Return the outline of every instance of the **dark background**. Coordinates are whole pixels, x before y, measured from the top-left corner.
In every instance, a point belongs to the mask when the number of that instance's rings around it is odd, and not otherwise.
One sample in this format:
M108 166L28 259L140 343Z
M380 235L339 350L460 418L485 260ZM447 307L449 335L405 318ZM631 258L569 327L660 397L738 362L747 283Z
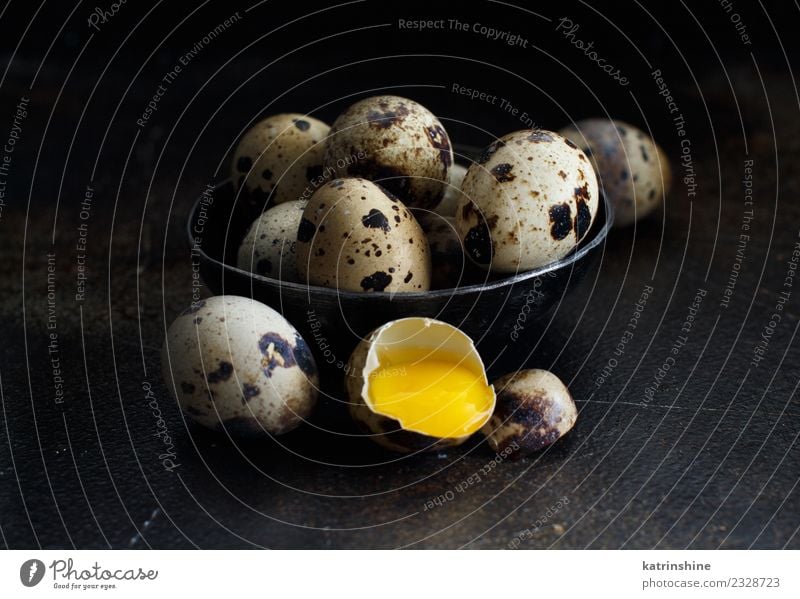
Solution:
M20 97L31 98L12 159L0 225L2 294L0 334L0 531L6 547L476 547L573 548L798 547L798 368L796 283L758 368L751 365L754 348L769 324L799 232L798 179L797 7L787 2L733 2L753 44L744 45L720 3L498 3L384 3L370 0L337 7L297 2L234 3L130 2L97 31L86 25L89 14L112 3L7 3L0 14L2 65L0 84L0 141L6 141ZM436 112L456 143L478 146L522 126L512 115L450 92L453 82L501 95L550 130L590 116L613 116L650 131L672 160L676 182L662 212L610 237L595 271L529 336L529 347L493 367L494 376L524 365L551 369L569 384L582 412L573 432L550 449L518 463L501 463L462 493L460 484L494 458L480 438L441 454L398 458L356 437L331 439L307 427L278 440L239 445L186 424L160 380L159 353L165 327L191 301L191 267L182 230L190 205L206 183L226 176L230 151L243 130L260 117L283 111L307 112L329 122L353 100L384 91L412 97ZM529 48L509 47L471 33L398 31L397 19L456 18L518 33L529 40ZM170 86L145 128L136 124L161 79L198 40L237 10L243 17L198 54ZM66 399L55 404L48 346L47 252L56 253L56 318ZM660 68L686 120L697 190L691 197L683 178L680 140L650 73ZM696 325L654 398L646 403L643 392L673 347L697 288L707 290ZM161 468L154 419L144 400L143 385L151 385L177 445L181 466L172 473ZM87 300L75 302L77 226L87 184L95 190L88 227ZM620 87L554 29L561 16L581 25L576 35L629 77L631 85ZM597 378L613 353L645 285L655 287L634 337L610 377L598 386ZM753 159L754 212L745 249L741 250L745 159ZM728 309L719 305L733 268L739 273ZM356 432L330 405L320 412L344 431ZM450 490L454 499L430 510L425 505Z

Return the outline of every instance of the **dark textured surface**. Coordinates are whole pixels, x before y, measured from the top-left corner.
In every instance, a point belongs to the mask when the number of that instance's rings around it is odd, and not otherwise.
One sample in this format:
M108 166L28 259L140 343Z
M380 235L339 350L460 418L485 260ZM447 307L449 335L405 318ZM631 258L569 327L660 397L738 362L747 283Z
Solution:
M274 96L331 67L395 51L483 57L493 47L491 62L532 77L529 55L462 35L381 33L390 46L379 49L372 34L355 33L302 50L266 69L226 100L237 86L268 63L309 40L397 18L363 9L349 20L322 18L288 27L280 43L265 42L223 65L263 29L251 19L189 64L145 127L135 125L162 76L195 41L235 9L221 5L194 15L150 60L148 54L182 18L160 13L148 33L121 41L146 9L132 7L98 32L80 57L88 34L82 9L61 35L57 32L69 14L36 23L2 82L2 132L9 128L20 96L31 97L0 222L1 330L0 541L9 547L254 547L691 548L800 547L798 355L798 280L757 368L750 361L775 308L798 237L800 180L797 94L791 70L759 8L744 14L753 29L761 22L763 37L753 49L740 46L723 13L712 13L719 62L696 30L681 56L644 14L626 30L646 55L663 67L687 123L697 190L691 198L680 167L681 144L646 66L585 8L565 6L589 39L606 40L637 85L621 91L569 44L532 16L486 4L482 21L540 33L534 41L577 70L580 80L544 58L534 86L474 62L428 57L359 65L300 86L272 104ZM382 85L399 85L439 115L456 141L477 145L522 125L500 109L427 86L455 82L504 93L545 127L556 129L569 120L610 112L653 129L676 167L676 184L663 212L609 238L597 268L557 306L550 321L498 355L496 347L480 346L493 377L524 365L551 369L568 383L581 410L575 429L555 446L520 462L497 461L480 438L444 453L398 458L359 438L340 408L341 380L335 369L323 373L327 397L308 426L272 442L238 444L186 424L160 379L159 354L165 325L192 300L192 263L182 232L190 205L219 168L225 177L230 146L251 118L280 110L316 110L328 123L349 100L338 98ZM87 239L88 282L84 302L75 299L81 202L89 183L94 190ZM737 260L744 213L743 160L753 158L753 217L740 264ZM164 443L146 389L151 389L173 439L176 468L164 470ZM56 404L48 343L56 332L65 399ZM55 329L48 329L47 252L55 251ZM622 354L614 354L646 286L654 288ZM656 14L670 32L696 27L689 15ZM706 291L690 333L680 331L699 288ZM654 394L644 392L670 355L675 359ZM735 263L739 274L727 309L720 304ZM2 20L32 18L15 6ZM798 22L774 18L779 34ZM281 24L300 12L260 19ZM38 72L51 38L59 40ZM787 38L789 56L797 39Z

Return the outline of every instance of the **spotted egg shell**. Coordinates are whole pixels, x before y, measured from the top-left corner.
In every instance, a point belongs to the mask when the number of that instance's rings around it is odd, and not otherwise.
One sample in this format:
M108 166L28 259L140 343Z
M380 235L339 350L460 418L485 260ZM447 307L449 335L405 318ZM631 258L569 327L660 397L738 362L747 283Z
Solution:
M585 154L570 141L553 132L541 130L522 130L507 135L490 144L468 171L461 188L464 193L456 213L456 223L467 255L477 264L500 274L530 270L560 259L568 254L588 232L598 208L597 180L592 166Z
M265 305L248 298L233 296L215 296L201 301L178 316L170 326L161 352L162 374L171 393L191 419L211 429L225 430L232 435L245 436L267 433L279 435L294 429L310 414L317 398L318 378L316 365L308 346L293 326L278 313Z
M339 176L362 177L379 183L396 195L410 207L432 209L440 202L445 190L449 169L453 163L453 154L449 138L441 122L429 110L412 100L396 96L384 95L367 98L352 105L337 118L332 127L324 161L325 166L335 170Z
M333 180L315 192L305 209L297 235L297 257L300 280L312 284L349 291L374 292L412 292L427 291L430 287L430 255L425 235L416 219L400 200L376 184L362 178L346 178Z
M599 178L601 192L609 198L614 208L614 225L626 226L646 216L661 204L671 185L671 169L666 155L650 136L634 126L622 121L605 119L587 119L562 129L560 133L582 148L591 161Z
M556 375L548 371L539 369L530 369L504 375L493 383L497 395L495 411L482 431L492 449L513 459L524 457L553 443L567 433L574 425L578 415L575 403L568 389Z
M427 238L431 256L432 269L431 284L431 289L449 289L461 286L476 284L486 280L486 273L474 265L471 260L466 258L455 224L455 218L441 216L435 212L418 215L418 220Z
M237 267L263 276L286 281L298 281L296 254L296 235L307 201L299 200L277 205L264 212L249 228L239 248L237 255Z
M261 210L269 199L275 204L309 198L323 174L322 166L326 140L330 127L322 121L306 115L290 113L271 116L259 122L244 134L235 151L232 164L232 179L237 190L243 186L249 196L259 200Z

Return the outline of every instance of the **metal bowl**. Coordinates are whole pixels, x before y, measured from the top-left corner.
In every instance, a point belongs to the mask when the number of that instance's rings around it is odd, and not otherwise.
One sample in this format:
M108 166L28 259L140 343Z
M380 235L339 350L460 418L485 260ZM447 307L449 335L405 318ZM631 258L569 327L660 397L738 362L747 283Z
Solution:
M594 265L613 222L613 211L607 199L602 198L590 231L578 247L565 258L534 270L500 278L488 278L481 283L448 289L414 293L357 293L272 279L234 267L238 247L259 209L250 203L237 198L232 183L228 180L214 188L212 201L205 195L198 199L191 210L187 226L188 239L204 283L213 294L226 294L252 297L281 312L301 333L320 361L341 368L360 338L382 324L394 319L411 316L426 316L446 321L460 328L483 347L494 341L524 343L534 326Z

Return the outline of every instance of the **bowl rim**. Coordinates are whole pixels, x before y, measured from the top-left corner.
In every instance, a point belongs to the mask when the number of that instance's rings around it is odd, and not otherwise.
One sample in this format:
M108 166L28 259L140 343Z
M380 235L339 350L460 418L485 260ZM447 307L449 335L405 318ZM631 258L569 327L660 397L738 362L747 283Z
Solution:
M193 203L186 220L186 230L190 247L193 253L221 268L223 272L230 270L274 287L312 294L325 295L334 298L358 299L369 298L388 300L395 302L405 300L418 300L422 298L447 298L457 294L467 294L471 292L483 292L497 290L542 276L577 263L606 239L614 221L614 212L610 199L604 194L600 192L599 197L604 206L605 221L603 225L586 244L577 248L565 257L529 271L522 272L490 282L435 290L408 292L362 292L342 290L266 277L223 262L207 254L200 243L196 242L192 225L203 197L202 193ZM214 192L233 182L229 177L213 186Z

